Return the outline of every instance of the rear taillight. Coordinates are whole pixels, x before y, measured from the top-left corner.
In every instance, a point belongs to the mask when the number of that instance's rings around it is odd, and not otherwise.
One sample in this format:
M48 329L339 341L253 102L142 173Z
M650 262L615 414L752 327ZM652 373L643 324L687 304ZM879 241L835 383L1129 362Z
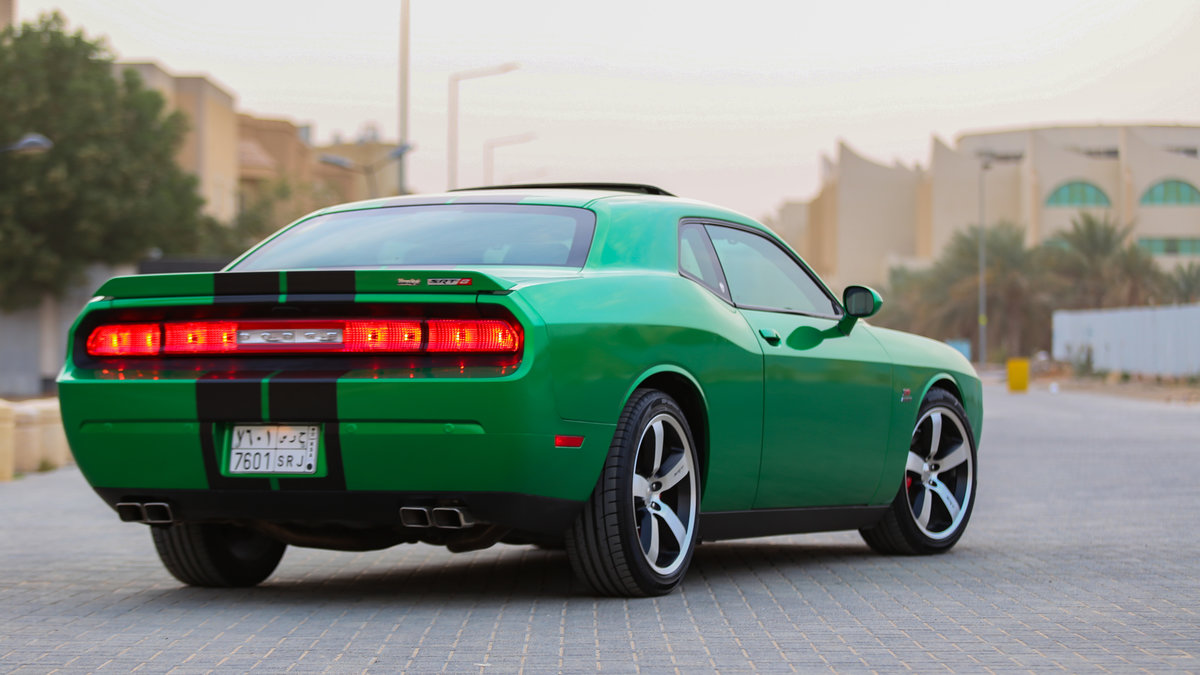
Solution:
M518 335L511 325L501 320L428 320L429 335L427 351L432 352L497 352L504 353L515 352L519 347Z
M161 347L161 331L158 323L140 323L138 324L121 324L100 326L93 331L87 341L87 350L90 355L97 356L146 356L159 354Z
M463 319L395 320L378 319L322 320L305 321L254 320L246 321L223 320L102 325L94 329L86 341L88 355L102 357L206 355L272 355L294 353L455 353L512 354L521 351L521 333L515 324L499 319Z
M165 337L164 354L209 354L234 352L237 348L237 323L224 321L222 322L181 322L167 323L164 327Z
M420 352L423 332L420 321L363 321L347 321L344 330L342 351L351 352Z

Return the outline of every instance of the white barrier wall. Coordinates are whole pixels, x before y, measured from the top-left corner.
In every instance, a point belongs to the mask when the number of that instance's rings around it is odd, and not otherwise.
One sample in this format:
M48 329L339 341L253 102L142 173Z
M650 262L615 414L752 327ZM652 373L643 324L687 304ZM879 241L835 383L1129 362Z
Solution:
M0 482L13 479L14 475L61 467L73 461L63 428L57 399L44 399L16 403L0 400Z
M1100 371L1179 377L1200 375L1200 304L1193 305L1078 311L1056 311L1053 315L1053 356L1055 360L1065 362L1083 362L1090 350L1092 369Z

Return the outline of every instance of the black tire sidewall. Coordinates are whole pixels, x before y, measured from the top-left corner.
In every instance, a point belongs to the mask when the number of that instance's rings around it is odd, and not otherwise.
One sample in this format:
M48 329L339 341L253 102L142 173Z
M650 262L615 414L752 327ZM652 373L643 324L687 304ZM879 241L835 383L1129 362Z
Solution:
M633 403L629 432L622 436L620 445L613 447L610 459L618 459L619 472L616 493L616 512L620 540L630 572L638 586L648 594L659 595L669 592L679 584L689 568L698 537L700 495L699 466L695 442L685 415L673 398L658 390L651 390ZM639 442L651 420L661 413L670 414L684 431L691 456L693 489L696 499L690 538L685 550L681 552L684 561L674 572L664 575L653 569L643 554L637 532L637 520L633 502L633 478Z
M971 424L962 405L954 395L942 389L933 389L926 397L919 410L914 425L920 421L930 409L939 407L947 408L960 419L966 432L966 439L971 457L971 486L967 502L966 511L952 536L940 539L933 539L922 532L915 520L908 498L905 482L902 477L892 508L904 537L917 553L937 553L947 551L955 545L965 532L972 515L978 489L978 466L977 449Z

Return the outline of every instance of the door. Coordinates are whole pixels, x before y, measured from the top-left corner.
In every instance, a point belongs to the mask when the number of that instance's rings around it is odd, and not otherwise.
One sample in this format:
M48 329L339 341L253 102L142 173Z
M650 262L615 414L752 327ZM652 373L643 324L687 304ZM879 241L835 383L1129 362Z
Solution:
M734 302L757 335L764 354L763 446L755 508L770 508L867 504L879 481L889 435L892 382L892 368L880 343L862 325L845 336L837 326L842 309L794 256L762 233L734 226L706 224Z

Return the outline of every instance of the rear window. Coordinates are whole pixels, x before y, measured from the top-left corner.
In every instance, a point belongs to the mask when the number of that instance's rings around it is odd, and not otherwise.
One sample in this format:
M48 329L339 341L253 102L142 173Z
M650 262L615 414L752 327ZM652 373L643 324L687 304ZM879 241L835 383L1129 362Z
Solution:
M315 217L288 229L234 266L238 271L325 268L358 269L415 267L517 265L583 267L595 227L595 215L590 210L567 207L500 204L466 204L393 207L336 213Z

